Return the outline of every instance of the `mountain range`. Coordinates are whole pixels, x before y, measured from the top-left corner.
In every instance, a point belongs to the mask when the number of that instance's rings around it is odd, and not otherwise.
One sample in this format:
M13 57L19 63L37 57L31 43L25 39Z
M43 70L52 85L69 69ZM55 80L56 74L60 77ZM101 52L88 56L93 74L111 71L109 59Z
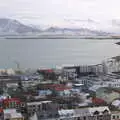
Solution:
M35 34L65 34L63 35L69 34L67 35L71 34L70 35L72 34L73 35L92 36L92 35L95 36L102 36L109 35L109 33L107 32L102 31L98 30L93 30L88 28L84 28L80 27L81 28L64 27L56 27L52 26L48 28L44 29L44 30L39 27L32 25L26 25L22 23L17 20L5 18L0 18L0 35L24 35L28 34L26 35ZM89 22L93 22L95 21L89 20Z
M101 31L93 30L91 30L87 28L63 28L55 27L51 27L46 30L44 31L51 33L56 33L67 34L80 35L84 36L87 35L96 35L100 36L109 35L109 33Z
M40 30L36 28L34 28L30 26L25 25L20 22L16 20L8 19L4 18L0 18L0 33L3 34L1 33L8 34L16 34L31 33L40 32Z

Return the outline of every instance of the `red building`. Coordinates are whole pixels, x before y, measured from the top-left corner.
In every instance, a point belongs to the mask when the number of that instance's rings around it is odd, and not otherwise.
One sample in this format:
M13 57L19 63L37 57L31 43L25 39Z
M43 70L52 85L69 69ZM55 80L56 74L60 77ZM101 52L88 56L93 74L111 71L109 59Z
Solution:
M6 108L15 108L20 107L21 103L20 99L16 98L11 98L9 99L10 98L3 100L3 107Z
M3 110L4 109L0 108L0 120L4 120L4 115Z

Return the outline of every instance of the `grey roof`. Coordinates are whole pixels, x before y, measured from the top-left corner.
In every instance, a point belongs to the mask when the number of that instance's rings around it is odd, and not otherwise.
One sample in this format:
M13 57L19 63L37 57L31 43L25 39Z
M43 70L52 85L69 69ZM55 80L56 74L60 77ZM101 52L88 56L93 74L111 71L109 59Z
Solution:
M89 109L87 108L84 108L80 109L75 109L75 112L76 116L86 116L90 115Z

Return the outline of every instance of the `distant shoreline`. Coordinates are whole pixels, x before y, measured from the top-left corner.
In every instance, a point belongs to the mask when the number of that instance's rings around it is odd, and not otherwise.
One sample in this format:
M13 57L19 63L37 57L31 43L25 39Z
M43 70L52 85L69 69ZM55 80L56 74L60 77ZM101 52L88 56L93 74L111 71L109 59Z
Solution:
M51 35L43 35L41 36L6 36L8 37L5 36L1 38L8 39L104 39L102 40L107 39L120 39L120 37L104 36L94 36L96 37L90 36L85 37L87 36L65 36Z

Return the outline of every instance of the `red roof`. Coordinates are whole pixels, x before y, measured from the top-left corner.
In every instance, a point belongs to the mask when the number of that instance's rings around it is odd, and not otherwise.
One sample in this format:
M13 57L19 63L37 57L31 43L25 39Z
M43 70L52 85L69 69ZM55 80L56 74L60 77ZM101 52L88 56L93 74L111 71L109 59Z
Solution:
M56 87L55 90L58 91L70 90L72 88L64 87Z
M99 98L92 98L92 102L95 104L101 104L105 103L105 101Z
M44 87L48 89L52 89L58 91L62 91L67 90L72 88L70 87L66 87L65 85L61 84L47 84L49 85L44 85Z
M51 69L41 69L38 71L44 72L53 73L55 71Z
M9 98L11 99L8 98L2 101L5 103L14 102L15 102L19 104L20 103L20 99L18 98Z
M0 107L0 113L4 112L3 111L2 107L1 109Z
M50 73L55 72L51 69L46 70L48 73Z

